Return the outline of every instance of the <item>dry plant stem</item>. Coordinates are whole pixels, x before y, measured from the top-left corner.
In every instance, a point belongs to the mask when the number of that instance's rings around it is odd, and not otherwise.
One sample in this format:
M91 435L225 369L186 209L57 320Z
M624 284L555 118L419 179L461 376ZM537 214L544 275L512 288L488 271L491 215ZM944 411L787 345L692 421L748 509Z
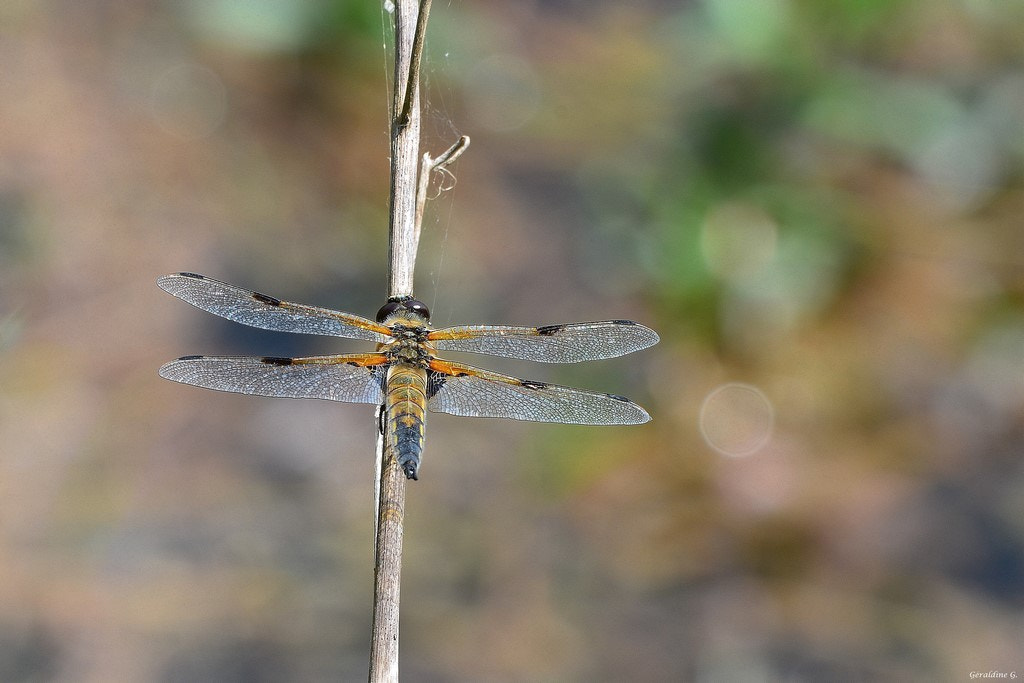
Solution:
M383 455L382 469L379 487L375 563L374 611L372 628L369 679L373 683L398 682L400 579L405 496L405 475L393 454L386 451Z
M395 4L395 95L391 115L391 187L389 241L389 297L411 296L413 292L413 274L417 247L416 206L420 131L418 68L430 0L398 0ZM405 478L395 453L381 444L377 454L380 464L375 550L374 612L371 639L369 678L370 683L398 681L399 609L402 540L405 502Z
M415 40L424 31L430 2L426 0L420 6L413 0L402 0L396 3L395 16L396 35L395 90L394 106L391 128L391 194L389 244L389 272L388 297L413 296L413 273L418 243L415 222L415 212L420 130L418 69L419 58L415 56L415 49L422 49L422 38Z

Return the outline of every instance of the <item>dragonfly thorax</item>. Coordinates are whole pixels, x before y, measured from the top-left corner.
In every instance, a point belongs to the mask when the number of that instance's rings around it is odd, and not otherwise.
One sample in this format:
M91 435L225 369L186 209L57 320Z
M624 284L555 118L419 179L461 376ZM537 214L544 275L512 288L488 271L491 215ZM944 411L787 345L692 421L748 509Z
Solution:
M432 355L433 349L426 342L427 328L404 328L397 326L392 328L396 335L394 341L384 347L383 352L393 359L408 365L426 368Z

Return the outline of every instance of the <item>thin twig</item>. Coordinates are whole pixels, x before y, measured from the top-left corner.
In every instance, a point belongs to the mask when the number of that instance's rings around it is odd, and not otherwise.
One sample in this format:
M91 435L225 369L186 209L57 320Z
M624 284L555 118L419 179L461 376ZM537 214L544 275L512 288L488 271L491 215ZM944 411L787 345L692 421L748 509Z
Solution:
M398 0L395 9L395 95L391 119L391 182L389 236L389 297L411 296L413 292L413 276L418 235L416 220L417 172L419 149L419 67L430 0ZM395 454L386 444L389 439L378 439L379 475L375 551L374 607L369 672L370 683L398 681L399 604L406 479Z
M426 190L431 170L442 170L462 153L469 144L469 138L464 136L436 160L424 155L422 167L418 165L420 127L419 94L420 67L430 0L398 0L395 10L395 90L391 115L391 175L388 298L412 296L414 269ZM398 681L400 575L404 519L406 477L387 439L382 436L377 443L377 513L375 529L375 560L374 611L371 642L369 680L373 683ZM380 424L387 423L383 405L376 414Z
M431 162L432 170L441 170L458 159L470 144L470 138L466 135L462 135L456 142L438 157Z
M417 190L415 217L415 234L413 239L414 243L418 243L422 222L427 190L429 185L430 175L433 171L443 171L460 156L470 144L470 136L463 135L450 147L434 160L428 153L424 153L421 164Z
M421 0L419 7L413 44L411 48L411 57L403 100L400 109L396 107L397 114L393 128L393 134L408 125L413 114L414 98L418 95L420 67L425 36L427 20L430 8L431 0Z

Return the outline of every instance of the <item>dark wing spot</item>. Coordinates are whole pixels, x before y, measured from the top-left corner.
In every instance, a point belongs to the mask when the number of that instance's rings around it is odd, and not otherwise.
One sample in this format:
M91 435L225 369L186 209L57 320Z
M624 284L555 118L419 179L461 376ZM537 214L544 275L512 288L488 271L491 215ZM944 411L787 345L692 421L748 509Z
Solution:
M195 360L203 358L205 356L199 355L186 355L188 356L183 356L177 359L178 360L182 361Z
M540 390L545 388L549 385L543 382L528 380L520 380L523 387L529 389L536 390Z
M607 394L608 398L618 401L627 403L631 403L630 399L626 397L621 395L611 394Z
M442 373L439 373L428 369L427 393L426 395L428 399L432 399L443 386L446 380L446 376Z
M635 321L627 320L612 320L611 322L618 325L623 325L634 326L638 324Z
M261 357L260 362L271 365L286 366L293 364L293 359L285 357Z
M562 324L558 324L552 325L538 327L537 331L540 336L551 336L560 332L564 330L566 326Z
M273 306L280 306L282 303L282 301L274 297L257 292L253 292L251 297L260 302Z
M180 272L179 275L184 277L188 277L198 279L206 279L205 276L196 273L190 272Z

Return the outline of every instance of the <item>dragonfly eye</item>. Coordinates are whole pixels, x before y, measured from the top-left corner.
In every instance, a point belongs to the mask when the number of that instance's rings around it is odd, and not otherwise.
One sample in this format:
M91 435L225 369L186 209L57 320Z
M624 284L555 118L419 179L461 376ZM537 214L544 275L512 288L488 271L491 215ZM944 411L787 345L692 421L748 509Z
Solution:
M376 317L377 322L383 323L389 318L402 312L410 312L428 321L430 317L429 309L420 301L410 298L390 300L378 311Z
M430 318L430 313L428 307L417 299L410 299L404 302L405 308L423 318L428 322Z
M399 301L388 301L385 305L380 308L376 316L376 321L379 323L383 323L390 317L402 309L402 303Z

